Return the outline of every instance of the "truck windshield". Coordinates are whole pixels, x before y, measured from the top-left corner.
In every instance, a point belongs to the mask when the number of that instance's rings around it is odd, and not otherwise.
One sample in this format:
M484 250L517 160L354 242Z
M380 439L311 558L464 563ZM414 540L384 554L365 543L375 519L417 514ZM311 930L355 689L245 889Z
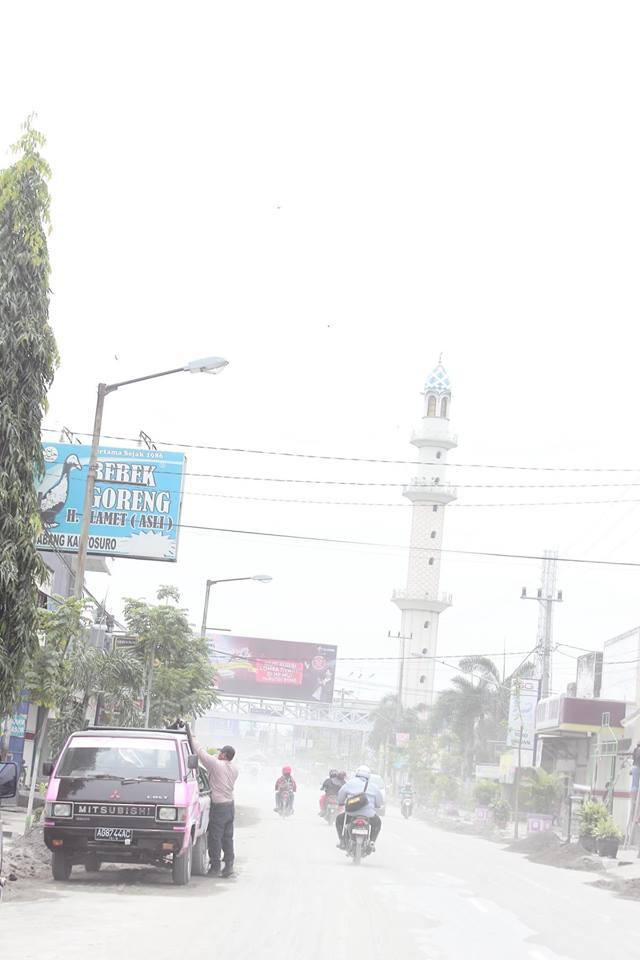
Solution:
M180 777L178 758L175 742L171 740L140 738L74 738L66 749L56 772L57 777L99 778L129 779L149 777L160 777L174 780Z

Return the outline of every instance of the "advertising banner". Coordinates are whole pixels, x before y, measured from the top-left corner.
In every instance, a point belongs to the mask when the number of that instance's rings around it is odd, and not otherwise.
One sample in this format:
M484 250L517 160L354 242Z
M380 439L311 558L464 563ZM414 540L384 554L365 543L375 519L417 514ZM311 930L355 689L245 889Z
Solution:
M333 700L337 647L333 645L318 644L243 637L209 632L207 638L211 662L215 665L218 677L217 685L220 693L237 696L329 703Z
M135 448L117 448L105 446L99 448L96 480L91 515L88 554L176 562L185 459L183 453ZM45 474L38 486L39 513L45 530L38 539L38 549L78 552L90 452L90 446L59 443L43 443Z
M516 753L517 764L517 750L521 749L521 767L534 766L534 746L536 722L536 708L539 697L539 679L520 679L512 682L507 737L507 746L513 748Z

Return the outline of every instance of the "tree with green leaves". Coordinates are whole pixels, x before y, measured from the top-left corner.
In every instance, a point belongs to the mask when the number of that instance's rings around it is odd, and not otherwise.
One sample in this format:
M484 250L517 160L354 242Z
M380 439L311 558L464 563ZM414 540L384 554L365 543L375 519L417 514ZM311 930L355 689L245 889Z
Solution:
M376 710L371 713L373 727L369 736L369 744L377 752L382 754L382 765L386 776L389 761L389 753L395 749L395 734L400 733L408 733L414 737L421 727L424 708L405 708L399 703L397 694L388 694L382 698Z
M35 547L39 526L35 477L42 472L41 423L57 360L56 344L49 322L49 260L47 242L49 223L49 168L41 153L45 140L28 119L14 148L15 162L0 172L0 577L0 717L12 712L21 690L25 663L37 646L38 585L44 577L44 567Z
M34 762L35 775L32 779L32 796L40 766L41 751L48 729L54 755L58 754L67 738L74 730L81 729L99 701L103 703L105 710L118 708L118 723L140 725L141 713L136 705L140 692L143 674L140 662L128 650L104 650L90 644L89 633L91 621L87 614L87 602L71 598L57 598L54 609L40 609L38 613L38 628L39 644L29 660L24 673L24 682L32 702L43 708Z
M144 666L146 697L149 703L149 725L162 726L180 716L196 717L202 715L217 700L214 687L216 673L209 660L206 641L194 633L189 623L187 611L179 606L180 594L175 587L161 587L157 594L158 603L154 604L138 599L129 598L125 602L124 615L128 630L139 639L132 652Z
M447 733L455 743L460 761L460 774L465 780L473 776L476 762L493 760L492 743L506 740L511 684L519 678L530 675L533 666L529 661L523 664L510 676L503 681L496 665L487 657L473 656L461 659L458 666L462 674L451 679L451 688L441 692L436 701L429 720L430 728L434 736Z

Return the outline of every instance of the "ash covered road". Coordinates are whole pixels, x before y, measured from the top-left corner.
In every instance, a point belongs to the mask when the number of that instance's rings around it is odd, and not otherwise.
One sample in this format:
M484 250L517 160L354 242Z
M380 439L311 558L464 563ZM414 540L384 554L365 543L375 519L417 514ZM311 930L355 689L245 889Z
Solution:
M393 809L385 819L377 853L356 869L335 847L335 833L315 815L316 794L300 795L296 815L284 821L271 812L271 793L258 794L253 783L238 787L242 825L237 832L237 879L194 878L187 889L173 887L168 872L107 867L90 878L78 867L67 885L49 881L28 883L0 908L0 944L24 960L100 960L137 957L172 960L188 951L222 960L299 958L303 960L350 960L354 957L496 960L597 960L617 954L640 955L639 905L593 887L595 876L535 864L484 840L438 831L417 820L403 821Z

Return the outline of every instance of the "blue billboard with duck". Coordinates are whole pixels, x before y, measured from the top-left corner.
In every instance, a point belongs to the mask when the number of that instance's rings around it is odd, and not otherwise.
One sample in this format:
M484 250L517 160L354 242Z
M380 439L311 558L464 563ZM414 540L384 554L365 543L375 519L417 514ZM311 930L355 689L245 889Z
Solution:
M92 506L88 553L94 555L168 561L176 561L185 463L184 454L172 451L101 446L98 453L97 473ZM38 549L74 553L78 550L91 446L62 443L43 443L45 474L37 483L38 505L42 528L38 541Z

